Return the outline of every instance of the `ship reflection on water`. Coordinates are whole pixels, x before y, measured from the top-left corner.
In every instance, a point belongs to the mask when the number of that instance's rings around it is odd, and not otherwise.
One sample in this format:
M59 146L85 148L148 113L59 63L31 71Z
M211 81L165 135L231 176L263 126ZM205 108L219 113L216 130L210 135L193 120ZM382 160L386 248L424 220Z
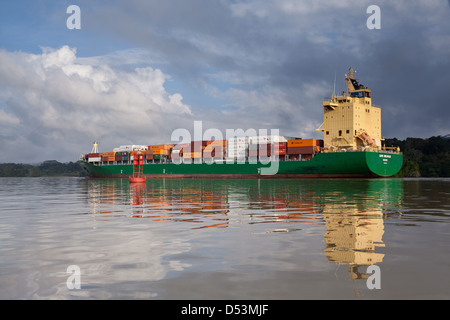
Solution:
M385 220L400 214L403 198L403 181L399 179L334 179L312 180L238 180L164 179L148 180L146 184L130 185L126 179L107 179L91 180L87 179L84 184L93 216L97 219L132 218L150 219L156 223L186 223L189 229L218 229L261 224L265 233L304 232L313 235L320 234L323 241L323 255L332 263L347 265L351 280L364 279L368 277L359 267L382 263L385 255L378 249L386 246L383 240Z

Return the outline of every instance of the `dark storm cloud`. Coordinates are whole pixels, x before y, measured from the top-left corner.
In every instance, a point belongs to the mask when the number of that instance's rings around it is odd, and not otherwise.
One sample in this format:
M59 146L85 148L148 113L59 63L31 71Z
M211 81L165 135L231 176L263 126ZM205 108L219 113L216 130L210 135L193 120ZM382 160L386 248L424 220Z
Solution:
M101 9L106 14L98 22L104 30L111 29L119 37L126 40L132 45L142 46L166 60L166 69L168 73L198 84L211 81L204 75L217 73L216 82L224 74L223 81L246 92L257 90L264 96L271 96L273 90L282 90L284 99L291 107L274 111L282 126L283 121L293 129L297 122L321 121L320 103L322 98L331 94L335 71L337 75L337 88L344 90L343 75L350 66L356 68L361 81L374 90L374 101L383 107L384 136L427 136L446 133L446 122L449 117L446 107L445 90L449 77L443 70L449 70L448 18L449 9L446 1L415 1L413 5L407 1L380 1L382 28L378 30L369 30L366 26L368 2L332 1L245 1L241 2L217 1L176 1L152 2L135 0ZM311 93L311 86L315 86L315 96L308 96L307 88ZM238 109L243 110L245 103L241 97ZM269 120L261 114L254 121ZM299 117L286 113L291 111L299 113Z

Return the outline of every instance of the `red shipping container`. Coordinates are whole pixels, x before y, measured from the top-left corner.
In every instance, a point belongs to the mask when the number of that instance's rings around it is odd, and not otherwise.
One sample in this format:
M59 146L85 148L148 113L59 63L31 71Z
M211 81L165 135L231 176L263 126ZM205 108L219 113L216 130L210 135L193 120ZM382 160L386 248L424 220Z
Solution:
M311 146L309 147L289 147L287 150L288 155L305 154L312 154L316 153L315 151L315 147Z
M286 155L287 149L287 143L285 142L282 142L278 143L274 143L274 154L277 155Z
M308 146L306 147L302 147L298 148L300 149L300 154L304 155L308 154L308 155L316 153L315 152L316 147L314 146Z

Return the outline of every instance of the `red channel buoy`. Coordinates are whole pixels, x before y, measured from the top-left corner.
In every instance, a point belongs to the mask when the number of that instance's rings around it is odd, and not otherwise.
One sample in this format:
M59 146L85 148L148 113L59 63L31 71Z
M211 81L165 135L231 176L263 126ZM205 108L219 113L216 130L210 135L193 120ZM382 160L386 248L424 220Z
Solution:
M129 182L132 183L145 183L146 179L143 175L143 155L141 154L136 154L134 155L133 164L133 175L129 177Z

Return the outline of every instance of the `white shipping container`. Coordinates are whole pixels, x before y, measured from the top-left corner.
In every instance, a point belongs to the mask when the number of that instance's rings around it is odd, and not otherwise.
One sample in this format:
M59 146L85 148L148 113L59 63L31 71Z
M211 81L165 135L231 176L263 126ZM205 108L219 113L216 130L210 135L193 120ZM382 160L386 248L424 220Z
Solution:
M249 137L235 137L227 139L227 143L248 143Z
M287 142L288 140L292 140L295 138L287 137L278 135L274 135L266 136L268 135L264 136L256 136L250 137L250 143L257 144L275 143L280 142Z
M93 158L88 158L88 162L101 162L101 157L91 157Z
M148 150L148 146L142 145L123 145L121 146L112 150L115 152L132 151L143 151Z
M230 152L226 153L230 156L243 155L245 156L247 154L247 150L230 150Z
M253 144L266 144L271 142L272 140L271 136L252 136L254 137L250 137L249 142Z
M234 146L242 145L240 146L245 146L249 144L248 142L231 142L226 145L233 147Z
M226 146L231 149L242 148L240 149L244 148L245 149L248 145L248 143L231 143Z

